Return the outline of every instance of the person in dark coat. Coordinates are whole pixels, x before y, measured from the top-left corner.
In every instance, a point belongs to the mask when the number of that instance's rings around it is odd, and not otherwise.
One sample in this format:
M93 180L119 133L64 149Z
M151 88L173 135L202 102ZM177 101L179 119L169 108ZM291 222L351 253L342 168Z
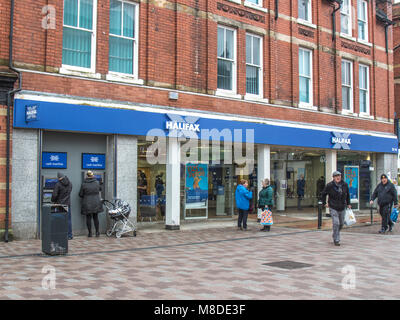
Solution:
M327 184L322 192L321 197L322 202L325 207L329 208L332 219L333 225L333 241L336 246L340 246L340 230L342 229L344 222L344 218L346 206L350 209L351 207L350 200L350 196L348 184L342 180L340 171L334 171L332 175L333 176L333 180ZM328 204L326 204L326 196L329 196Z
M393 203L395 207L398 207L397 191L393 183L390 182L386 174L381 174L381 183L378 184L373 193L370 202L371 206L375 199L378 198L379 211L382 218L382 226L379 232L383 234L387 231L389 224L389 232L391 232L394 225L390 218Z
M265 178L267 179L262 180L262 190L259 192L258 207L259 208L263 211L267 209L269 209L272 213L272 208L274 204L274 192L273 188L270 184L269 178ZM270 231L270 226L265 224L261 230L262 231Z
M301 205L301 200L303 200L304 196L305 183L304 176L305 175L301 175L299 180L297 180L297 186L298 204L298 210L302 210Z
M72 232L72 228L71 207L70 196L72 189L72 184L69 180L67 176L59 172L58 171L57 176L58 180L54 188L51 199L52 203L60 204L68 206L67 213L68 211L68 238L70 241L73 237Z
M316 196L317 200L318 203L318 199L322 198L321 197L322 192L325 186L325 178L326 177L322 176L317 180L316 192Z
M98 213L103 212L103 206L100 198L101 186L97 180L94 176L92 171L88 171L85 179L81 186L80 190L79 195L82 199L81 212L82 215L86 215L86 220L88 231L88 237L92 237L91 228L91 221L93 217L93 219L96 231L96 237L99 237L99 226Z

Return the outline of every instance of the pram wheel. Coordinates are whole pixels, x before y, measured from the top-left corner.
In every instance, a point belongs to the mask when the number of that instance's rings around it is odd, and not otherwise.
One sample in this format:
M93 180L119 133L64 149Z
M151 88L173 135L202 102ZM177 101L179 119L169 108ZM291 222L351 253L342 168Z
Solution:
M123 235L119 232L116 233L116 238L121 238L121 235Z
M133 231L133 235L135 238L137 234L136 231Z
M107 230L106 232L106 236L111 237L112 235L112 230Z

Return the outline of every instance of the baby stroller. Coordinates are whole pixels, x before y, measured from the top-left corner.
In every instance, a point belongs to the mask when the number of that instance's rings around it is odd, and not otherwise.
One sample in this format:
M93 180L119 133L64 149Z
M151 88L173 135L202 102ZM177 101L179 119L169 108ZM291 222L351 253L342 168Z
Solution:
M129 232L133 232L133 236L137 237L136 236L136 227L128 218L131 210L130 206L127 202L120 199L115 199L111 201L103 200L103 204L107 209L109 216L113 220L112 228L105 233L109 238L115 231L116 238L120 238L124 234Z

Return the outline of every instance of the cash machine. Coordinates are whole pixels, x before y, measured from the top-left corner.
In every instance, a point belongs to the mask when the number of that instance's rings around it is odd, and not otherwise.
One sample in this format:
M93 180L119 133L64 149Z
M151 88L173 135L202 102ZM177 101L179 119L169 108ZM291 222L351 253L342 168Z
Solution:
M47 176L42 176L42 204L51 204L51 198L54 190L55 184L56 184L58 180L57 177Z

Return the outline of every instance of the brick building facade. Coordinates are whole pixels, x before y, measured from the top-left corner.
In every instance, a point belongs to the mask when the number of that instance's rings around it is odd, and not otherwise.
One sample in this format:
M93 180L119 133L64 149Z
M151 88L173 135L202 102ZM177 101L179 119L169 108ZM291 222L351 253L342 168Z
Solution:
M392 4L387 1L346 0L342 1L317 0L307 1L239 0L47 0L27 1L15 0L12 64L22 75L22 90L14 95L11 221L15 234L20 237L34 237L40 235L40 209L46 189L45 178L54 176L55 169L44 165L43 152L64 152L70 140L83 141L80 147L68 152L68 167L58 167L71 175L73 170L79 171L73 185L77 189L84 166L71 167L70 159L84 153L106 155L104 177L107 197L117 196L129 200L135 209L135 218L144 217L145 207L135 189L143 183L139 172L146 174L147 195L151 196L157 173L166 173L165 190L165 225L173 229L179 226L181 218L209 217L213 201L218 209L217 185L223 186L224 212L234 213L232 190L240 176L250 178L251 174L233 174L228 167L208 167L210 191L205 206L196 208L207 213L190 213L193 207L182 205L182 185L186 184L179 167L167 164L156 169L141 164L141 145L145 145L148 129L163 127L160 115L173 114L200 118L201 127L211 129L232 128L241 121L237 128L255 129L255 158L258 188L262 177L283 182L281 189L284 200L279 200L278 211L289 207L296 188L295 180L303 172L314 177L310 180L309 195L314 198L317 175L329 179L332 169L367 165L367 171L371 173L364 191L359 188L355 203L362 210L369 189L375 184L377 170L396 173L397 142L394 135L395 95L394 91L392 29L386 22L392 19ZM0 32L0 65L8 66L11 1L2 1L0 5L0 21L5 27ZM330 133L340 131L352 136L352 146L343 147L347 154L322 141L317 132ZM168 141L166 154L168 160L181 150L182 144ZM4 135L1 135L0 168L5 171ZM2 186L0 202L0 221L4 220L4 190ZM37 118L26 120L28 105L37 114ZM318 171L311 157L313 150L322 164ZM262 132L274 132L273 141L261 138ZM303 132L282 131L278 128L304 131L304 143L300 142ZM99 144L97 149L91 146L92 137ZM228 187L223 177L233 177ZM84 229L78 222L75 228L77 233ZM140 123L138 119L147 119L147 127ZM3 110L0 115L3 125L5 117ZM222 122L213 128L213 120ZM211 176L221 176L220 182ZM129 118L132 125L123 123ZM258 131L258 124L266 125ZM281 167L282 156L286 162Z

